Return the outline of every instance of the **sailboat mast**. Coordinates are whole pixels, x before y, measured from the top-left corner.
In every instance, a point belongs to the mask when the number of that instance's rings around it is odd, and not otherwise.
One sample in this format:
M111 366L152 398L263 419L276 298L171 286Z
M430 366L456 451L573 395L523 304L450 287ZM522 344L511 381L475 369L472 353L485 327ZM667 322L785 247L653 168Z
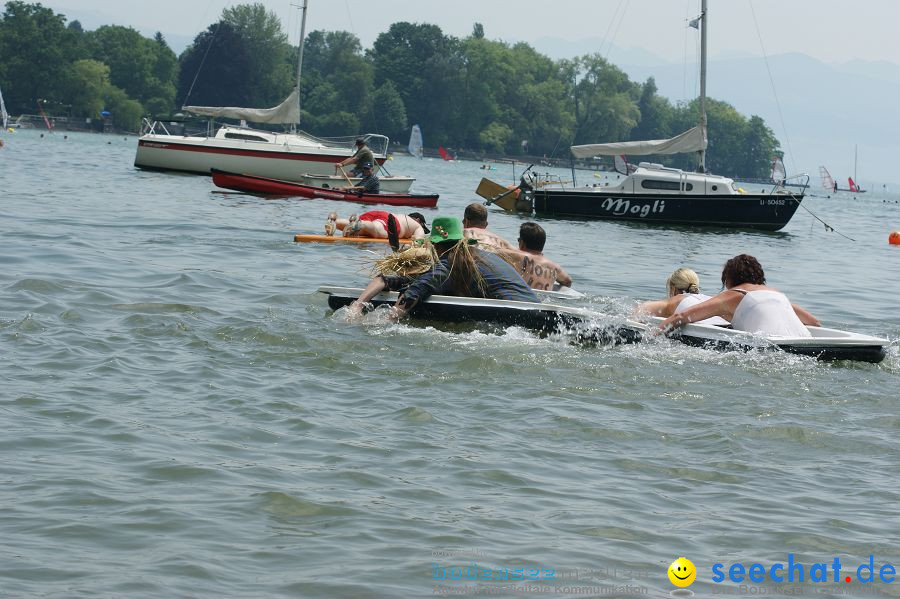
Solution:
M296 83L297 95L298 114L299 114L300 102L300 86L302 70L304 48L305 36L306 21L308 4L308 0L303 0L300 37L298 51L298 59ZM292 125L292 129L296 132L296 125Z
M707 127L707 118L705 105L706 95L707 52L707 29L708 17L707 0L702 0L701 7L701 44L700 67L700 96L699 100L700 108L700 125L705 136ZM700 150L698 172L705 172L705 150Z

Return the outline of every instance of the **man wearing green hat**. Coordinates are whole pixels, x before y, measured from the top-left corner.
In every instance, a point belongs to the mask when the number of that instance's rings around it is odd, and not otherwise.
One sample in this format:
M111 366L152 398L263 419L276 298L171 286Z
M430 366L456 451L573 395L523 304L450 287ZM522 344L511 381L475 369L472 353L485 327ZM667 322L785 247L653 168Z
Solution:
M462 223L458 218L438 216L433 220L429 241L433 244L439 259L431 270L413 279L380 275L373 280L351 307L351 313L362 313L363 304L386 288L396 290L406 287L398 299L393 309L394 315L399 318L405 315L419 303L433 294L452 295L532 302L539 302L538 297L512 266L494 253L480 250L477 245L464 237Z

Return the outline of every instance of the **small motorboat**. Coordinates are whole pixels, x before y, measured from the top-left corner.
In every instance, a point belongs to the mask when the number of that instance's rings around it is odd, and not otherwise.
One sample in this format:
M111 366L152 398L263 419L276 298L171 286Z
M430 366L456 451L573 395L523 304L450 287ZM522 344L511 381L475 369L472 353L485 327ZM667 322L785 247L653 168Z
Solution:
M457 322L476 321L523 327L542 334L569 333L580 343L612 345L637 342L655 336L655 326L663 319L651 316L648 323L613 317L583 308L551 304L450 296L433 295L413 310L413 317ZM877 363L883 360L890 342L886 339L829 328L808 326L811 337L784 337L753 334L723 326L700 324L689 324L668 336L689 345L729 351L774 350L814 357L822 361L849 360ZM347 306L363 293L361 288L322 286L317 291L328 295L328 303L332 310ZM376 305L391 305L397 301L398 293L384 292L369 301ZM571 292L536 291L538 295L551 301L572 298Z
M436 207L439 196L435 194L406 194L384 193L374 194L311 186L296 182L251 175L233 173L212 168L211 172L214 184L219 187L249 193L271 195L283 197L295 197L318 198L367 204L375 204L429 208Z

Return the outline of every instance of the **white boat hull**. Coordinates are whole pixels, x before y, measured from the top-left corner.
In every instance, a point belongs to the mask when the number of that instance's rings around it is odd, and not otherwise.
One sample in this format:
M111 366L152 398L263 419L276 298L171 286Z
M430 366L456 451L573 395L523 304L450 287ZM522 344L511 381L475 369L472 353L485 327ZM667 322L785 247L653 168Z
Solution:
M136 167L155 170L169 170L209 175L213 168L228 171L280 179L298 181L304 174L333 175L335 164L354 154L351 149L308 146L201 137L182 137L169 135L147 134L139 139L134 163ZM384 156L376 155L376 161L383 162Z
M404 194L409 192L415 178L406 176L379 176L380 186L381 193L397 193ZM305 174L300 177L300 182L307 185L324 188L343 187L348 185L347 179L341 176L331 176L323 175ZM350 181L355 185L360 181L360 178L354 177L350 177Z

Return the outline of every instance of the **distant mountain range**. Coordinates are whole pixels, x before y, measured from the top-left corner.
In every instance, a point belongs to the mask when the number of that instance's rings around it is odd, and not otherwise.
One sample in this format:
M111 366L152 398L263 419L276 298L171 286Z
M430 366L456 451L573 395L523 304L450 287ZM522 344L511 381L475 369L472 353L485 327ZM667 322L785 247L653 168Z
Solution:
M854 145L859 147L858 180L865 188L880 187L883 182L896 189L900 174L897 165L900 160L897 141L900 137L900 118L896 118L900 96L900 65L889 62L856 60L841 64L828 64L806 55L795 53L772 56L768 61L775 87L774 93L764 58L748 54L730 53L711 56L707 81L709 96L730 103L745 115L760 115L772 128L786 153L785 163L788 173L807 172L813 177L812 184L818 186L818 165L825 165L842 187L853 173ZM640 48L625 49L613 46L603 48L603 54L635 81L642 82L652 75L661 94L673 101L694 99L697 92L697 66L669 61ZM575 41L543 38L532 44L538 51L557 59L601 51L601 38Z

